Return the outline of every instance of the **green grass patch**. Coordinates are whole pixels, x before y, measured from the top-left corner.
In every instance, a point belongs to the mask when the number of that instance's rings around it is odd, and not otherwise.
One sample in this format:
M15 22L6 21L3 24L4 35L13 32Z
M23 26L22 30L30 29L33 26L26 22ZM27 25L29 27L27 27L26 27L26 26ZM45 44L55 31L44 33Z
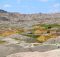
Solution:
M16 40L20 40L21 39L15 38L12 39Z
M60 24L38 24L37 26L45 27L47 30L49 27L54 28L55 27L60 28Z
M38 36L39 35L29 34L24 34L24 36L27 36L33 38L37 38Z
M7 42L5 41L0 40L0 44L3 44Z

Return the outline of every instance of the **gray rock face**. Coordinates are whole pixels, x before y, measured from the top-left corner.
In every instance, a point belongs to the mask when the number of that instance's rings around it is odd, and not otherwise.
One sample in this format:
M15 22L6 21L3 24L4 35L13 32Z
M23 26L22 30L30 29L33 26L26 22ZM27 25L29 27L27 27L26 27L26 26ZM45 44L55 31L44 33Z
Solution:
M15 48L3 46L0 46L0 57L4 57L9 54L13 53L14 49Z
M12 34L12 35L5 37L7 38L16 39L16 38L21 41L24 41L28 43L32 43L36 42L36 40L30 37L18 34Z
M43 45L34 47L26 48L23 47L19 45L13 44L9 45L0 45L0 57L6 57L8 55L20 52L36 52L34 51L40 52L44 52L52 50L58 49L58 46L50 45ZM60 48L59 47L59 49L60 49Z
M6 57L60 57L60 49L58 49L54 50L45 52L22 52L14 54L12 54Z
M18 45L13 45L1 46L0 44L0 57L6 57L8 55L19 52L28 52L29 50L30 49L26 49Z
M58 43L59 45L60 41L60 36L56 37L58 38L52 38L43 43L44 44L57 44Z
M37 51L42 52L48 51L56 49L58 49L58 46L52 45L40 45L42 46L37 46L32 48L33 51Z
M8 21L10 20L5 17L0 17L0 21Z

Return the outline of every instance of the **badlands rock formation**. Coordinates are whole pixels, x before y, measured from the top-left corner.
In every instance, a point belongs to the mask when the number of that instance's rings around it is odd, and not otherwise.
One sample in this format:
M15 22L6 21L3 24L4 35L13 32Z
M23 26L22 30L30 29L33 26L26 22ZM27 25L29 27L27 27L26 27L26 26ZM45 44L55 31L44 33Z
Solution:
M5 56L10 57L24 57L22 56L26 57L30 57L28 56L33 57L55 57L59 56L60 57L59 53L60 55L60 49L58 50L54 50L60 48L60 44L59 46L55 45L42 45L31 48L25 48L26 44L25 43L26 42L32 43L31 42L35 43L37 41L33 38L29 37L25 35L23 35L19 33L20 34L14 34L17 33L13 28L17 28L21 29L19 28L27 29L31 29L32 25L39 24L60 24L60 13L48 14L39 13L37 14L26 14L14 13L5 11L0 9L0 35L1 33L0 38L0 57L7 57ZM50 43L48 44L52 43L50 44L60 43L60 38L55 40L54 39L50 39L46 42L43 44L47 43L45 44ZM16 32L10 35L10 29L11 30L15 31ZM2 33L4 33L6 34L5 35L9 34L8 36L2 36ZM7 33L4 32L7 31L8 32L9 29L9 32L9 33ZM25 42L21 45L19 45L23 42ZM29 45L31 44L27 45L27 46L31 46ZM60 32L60 27L59 30ZM60 37L60 34L59 35ZM54 51L51 51L52 50ZM36 51L38 52L35 52ZM15 53L17 54L14 54ZM10 55L11 54L13 55ZM7 56L8 55L10 56Z

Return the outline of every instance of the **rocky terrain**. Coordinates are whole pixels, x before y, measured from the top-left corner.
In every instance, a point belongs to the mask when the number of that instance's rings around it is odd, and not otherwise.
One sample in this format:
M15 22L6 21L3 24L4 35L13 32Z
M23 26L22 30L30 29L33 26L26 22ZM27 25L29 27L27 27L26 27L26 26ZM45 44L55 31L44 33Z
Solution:
M42 23L40 24L45 23L43 24L48 23L52 24L53 22L53 24L56 23L60 24L60 13L44 14L42 13L34 14L26 14L12 13L1 10L0 11L0 24L4 24L11 25L11 27L13 23L13 27L15 25L20 27L20 26L25 27L29 26L28 27L35 24L40 23L38 24Z
M60 57L60 49L56 49L58 50L54 50L45 52L24 52L13 54L6 57ZM28 53L28 54L27 55L27 53Z
M41 52L45 52L57 49L60 49L60 13L56 13L46 14L42 13L32 14L22 14L14 12L15 13L11 12L8 12L4 10L1 10L0 8L0 57L6 57L8 55L20 52L36 52L34 51Z

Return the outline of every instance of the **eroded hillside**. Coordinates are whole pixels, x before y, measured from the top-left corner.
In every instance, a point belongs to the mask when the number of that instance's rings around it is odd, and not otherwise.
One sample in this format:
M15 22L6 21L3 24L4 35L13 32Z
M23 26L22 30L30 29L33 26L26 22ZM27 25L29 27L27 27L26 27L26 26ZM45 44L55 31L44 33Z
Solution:
M0 36L4 36L2 37L7 36L9 36L15 34L21 34L21 35L33 38L35 38L36 43L37 41L40 42L44 42L49 39L52 38L57 38L55 37L60 36L60 31L59 33L60 29L60 13L50 14L45 14L41 13L35 14L22 14L16 13L12 13L2 10L0 10Z

